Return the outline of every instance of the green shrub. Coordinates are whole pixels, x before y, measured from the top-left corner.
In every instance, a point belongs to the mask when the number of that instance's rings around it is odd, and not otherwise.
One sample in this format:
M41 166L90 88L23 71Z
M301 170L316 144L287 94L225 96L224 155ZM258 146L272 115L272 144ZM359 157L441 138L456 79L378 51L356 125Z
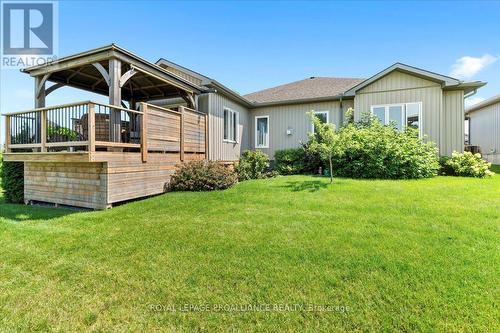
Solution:
M326 164L321 157L321 155L318 151L310 149L310 143L309 142L302 144L302 148L305 152L304 161L304 169L303 173L312 174L318 174L319 169L326 170Z
M273 170L270 171L265 173L264 176L266 178L272 178L276 177L280 175L277 171Z
M78 137L78 133L75 131L71 129L63 127L57 126L49 126L47 131L48 139L49 142L57 140L62 141L77 141Z
M24 162L2 162L0 168L1 187L3 188L4 192L5 201L11 203L24 203Z
M309 142L300 146L299 148L293 148L276 151L274 157L274 169L277 173L282 175L303 174L317 174L320 168L325 171L325 163L322 159L319 152L311 150Z
M237 175L232 169L214 161L192 161L180 165L172 176L170 182L170 189L174 191L209 191L226 189L237 183Z
M439 161L436 147L433 143L424 141L418 137L417 130L409 128L401 132L391 125L383 125L375 118L365 115L360 122L345 125L338 132L337 148L332 159L333 175L338 176L356 178L403 179L423 178L435 176L439 169Z
M239 176L239 180L258 179L267 177L266 173L269 169L269 158L266 154L259 150L248 150L243 152L241 156L240 160L235 169Z
M491 163L486 162L482 159L480 154L474 154L470 152L459 153L457 152L453 152L451 157L443 157L441 160L441 173L447 175L459 176L468 177L475 177L480 178L493 175L494 173L490 171Z
M284 175L288 175L299 174L304 172L306 168L306 153L305 149L301 147L302 148L294 148L279 150L276 151L274 157L274 170L278 173Z
M349 124L354 123L354 110L353 108L349 108L345 111L344 116L344 125L348 125Z
M448 156L441 156L439 160L440 166L439 174L441 175L448 176L455 176L455 173L453 169L449 164L448 166L448 160L451 158Z

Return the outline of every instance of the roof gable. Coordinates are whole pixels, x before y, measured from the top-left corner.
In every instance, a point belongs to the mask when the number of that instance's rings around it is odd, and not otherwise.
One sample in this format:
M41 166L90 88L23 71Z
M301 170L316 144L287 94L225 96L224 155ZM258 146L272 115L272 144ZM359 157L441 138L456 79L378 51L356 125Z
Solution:
M383 92L396 90L409 89L419 88L436 87L441 88L441 83L436 81L409 74L398 70L395 70L391 72L360 89L356 92L357 94L364 93Z
M435 82L440 83L442 87L449 86L458 86L461 82L460 80L415 67L400 63L396 63L391 66L376 74L355 86L345 92L345 95L349 95L353 96L356 92L364 88L378 80L395 71L397 71L411 75L426 80Z

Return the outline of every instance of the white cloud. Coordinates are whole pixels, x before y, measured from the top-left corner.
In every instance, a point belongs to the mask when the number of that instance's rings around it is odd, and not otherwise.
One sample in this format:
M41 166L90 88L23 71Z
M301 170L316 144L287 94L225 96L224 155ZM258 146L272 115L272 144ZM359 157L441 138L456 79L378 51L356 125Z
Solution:
M493 63L498 59L492 55L486 54L481 57L477 57L465 56L458 59L452 67L452 72L451 70L450 76L462 79L467 79L472 77L489 65Z
M465 99L465 108L468 108L485 100L485 98L477 96L472 96L470 97Z

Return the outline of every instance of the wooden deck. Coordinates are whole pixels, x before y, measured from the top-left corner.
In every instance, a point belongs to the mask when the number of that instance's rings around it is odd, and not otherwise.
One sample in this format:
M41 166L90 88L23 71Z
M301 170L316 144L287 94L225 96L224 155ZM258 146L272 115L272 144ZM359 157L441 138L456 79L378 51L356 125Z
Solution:
M162 193L167 190L170 178L177 165L185 161L205 159L207 155L207 115L181 106L178 110L170 110L141 102L139 111L130 110L93 102L84 102L75 104L41 109L20 113L7 114L7 151L4 155L4 161L24 161L25 191L25 199L27 203L34 201L51 203L96 209L105 209L118 202ZM121 123L119 141L111 141L108 119L112 116L112 111L118 109L121 114ZM50 129L50 126L57 126L57 130ZM70 114L69 118L58 116ZM59 137L53 133L60 133Z

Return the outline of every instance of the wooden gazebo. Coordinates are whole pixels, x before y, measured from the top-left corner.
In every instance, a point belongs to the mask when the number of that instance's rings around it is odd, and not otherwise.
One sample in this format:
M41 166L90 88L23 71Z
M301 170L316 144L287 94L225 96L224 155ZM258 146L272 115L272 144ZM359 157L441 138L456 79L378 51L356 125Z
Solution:
M35 109L21 112L6 113L6 152L3 158L7 161L22 161L25 165L25 199L27 203L37 201L99 209L109 207L115 202L160 193L167 189L170 176L177 164L189 159L204 159L207 155L208 122L206 114L197 111L197 96L203 92L203 88L185 80L115 45L104 47L62 58L54 62L22 70L35 78ZM47 95L64 85L109 96L109 104L87 101L47 107L44 102ZM174 109L166 109L150 104L152 100L182 97L187 105Z

